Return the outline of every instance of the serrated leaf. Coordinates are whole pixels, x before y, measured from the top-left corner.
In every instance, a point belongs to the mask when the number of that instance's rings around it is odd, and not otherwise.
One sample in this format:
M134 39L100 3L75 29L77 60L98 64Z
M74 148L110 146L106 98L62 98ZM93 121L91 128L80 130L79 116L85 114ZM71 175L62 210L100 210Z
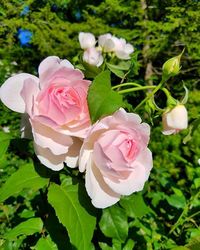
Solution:
M124 197L124 198L120 200L120 204L125 210L128 216L133 218L138 217L136 218L141 218L145 215L151 212L153 212L145 203L144 201L141 193L135 193L130 196Z
M22 235L22 234L27 236L39 232L39 233L41 232L43 227L43 223L41 219L39 218L32 218L27 220L23 222L22 222L11 230L4 235L4 238L11 240L13 240L17 238L18 236Z
M57 246L56 245L51 239L52 238L48 237L46 238L40 238L34 248L34 250L58 250Z
M0 131L0 158L3 157L3 156L6 152L10 142L11 138L12 137L8 134Z
M48 200L49 202L55 210L57 216L59 220L66 228L68 232L70 240L72 245L81 250L87 250L91 249L91 241L95 227L96 221L95 217L90 214L81 204L79 200L78 187L77 183L76 185L67 186L67 188L60 186L56 184L51 184L48 194Z
M111 86L110 71L105 71L103 72L102 72L95 78L93 82L90 86L88 93L88 103L90 114L91 119L93 123L103 116L112 114L114 112L119 109L119 108L124 106L122 98L119 94L111 89Z
M113 206L103 210L103 212L99 225L101 230L107 237L111 237L112 238L117 239L121 242L124 242L126 238L128 235L128 223L126 214L124 210L124 209L121 208L117 206Z
M23 166L18 169L14 174L10 176L6 182L2 187L0 190L0 202L2 202L8 198L9 197L19 193L20 192L24 189L26 188L34 190L37 190L44 187L44 186L48 184L49 179L41 177L35 170L33 164L30 163Z

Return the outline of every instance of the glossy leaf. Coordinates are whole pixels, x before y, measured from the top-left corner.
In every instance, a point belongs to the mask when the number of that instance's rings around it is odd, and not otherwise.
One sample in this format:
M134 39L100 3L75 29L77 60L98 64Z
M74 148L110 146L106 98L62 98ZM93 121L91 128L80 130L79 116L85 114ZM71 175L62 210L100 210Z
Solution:
M88 102L90 114L91 119L93 123L103 116L112 114L114 112L119 109L119 108L124 106L122 98L119 94L111 89L111 84L110 73L109 71L105 71L101 73L94 79L94 80L89 89L88 96Z
M96 221L95 217L88 213L88 212L81 204L79 200L78 185L71 185L66 187L64 186L60 186L56 184L51 184L48 194L48 200L49 202L55 210L57 216L59 220L66 228L68 232L71 243L74 246L78 249L84 250L88 250L92 248L91 241L95 227Z
M37 190L44 187L44 186L48 184L49 179L41 177L35 170L35 169L32 163L21 166L13 175L10 176L6 182L2 187L0 190L0 202L2 202L7 199L7 198L16 194L17 194L23 190L23 189L28 188L35 190Z
M117 239L123 243L128 235L128 223L126 214L124 210L124 209L121 208L117 206L113 206L104 210L99 224L100 226L101 231L108 237L115 238L113 239Z
M39 218L32 218L27 220L23 222L22 222L15 227L4 235L4 238L12 240L16 239L18 236L23 235L27 235L25 236L31 235L38 232L40 233L41 232L43 227L43 223L41 219Z

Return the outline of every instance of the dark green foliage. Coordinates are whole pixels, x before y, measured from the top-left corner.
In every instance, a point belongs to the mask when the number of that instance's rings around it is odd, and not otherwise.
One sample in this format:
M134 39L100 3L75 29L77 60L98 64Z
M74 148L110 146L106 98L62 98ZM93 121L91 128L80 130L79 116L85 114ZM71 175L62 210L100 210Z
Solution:
M50 171L38 164L33 154L32 143L27 140L19 140L20 116L0 104L0 179L1 189L0 194L4 193L0 207L0 249L52 249L57 250L74 249L71 243L81 249L89 249L92 229L94 232L92 242L95 249L112 250L128 250L199 249L200 226L200 167L198 163L200 156L200 125L196 127L187 143L183 145L183 138L187 135L187 131L179 134L167 137L161 134L160 117L153 120L154 125L152 129L150 147L154 157L154 167L143 191L121 199L119 203L103 211L99 210L91 210L90 201L82 198L88 196L81 182L77 184L77 176L81 178L77 170L73 170L66 168L59 173ZM161 77L162 65L167 59L180 53L184 47L185 51L181 60L182 67L180 75L176 79L172 77L166 86L171 88L173 96L180 99L184 96L182 78L190 91L187 106L191 122L200 115L200 93L199 89L200 59L200 3L196 0L148 0L133 1L129 0L107 0L101 1L81 0L29 0L25 1L13 0L0 0L0 85L11 75L22 71L37 74L37 67L42 59L50 55L56 55L62 58L67 58L78 66L82 53L78 41L78 35L79 31L92 32L97 36L107 32L126 39L135 46L136 52L131 61L131 69L124 64L119 65L115 58L106 66L112 71L113 85L118 84L127 72L128 81L136 81L142 85L153 82L157 83ZM18 234L16 240L6 240L5 234L9 235L20 224L35 218L39 218L39 226L30 233ZM131 112L145 95L139 92L126 95L127 107ZM24 182L28 185L15 187L9 192L5 183L10 180L17 184L16 176L26 179L33 177L38 178L37 182ZM89 224L88 229L73 231L72 222L73 218L81 224L83 222L76 219L80 213L86 215ZM30 30L33 35L29 45L21 46L18 36L19 28ZM159 91L154 99L161 107L165 107L165 100ZM90 74L86 77L93 78L99 73L97 68L90 68ZM104 112L96 112L94 105L93 120L97 120ZM145 121L149 121L148 115L142 110L138 110ZM20 14L26 5L31 10L25 15ZM10 134L5 134L2 130L9 126ZM84 238L86 243L82 248L78 245ZM38 172L33 171L32 159L37 163L34 167ZM64 201L63 208L57 204ZM67 198L73 192L71 201ZM30 170L25 169L26 162ZM59 200L58 193L63 200ZM52 185L58 188L53 190ZM88 70L88 65L83 66ZM75 209L70 208L75 204ZM73 193L74 189L79 192ZM67 180L66 175L70 176Z

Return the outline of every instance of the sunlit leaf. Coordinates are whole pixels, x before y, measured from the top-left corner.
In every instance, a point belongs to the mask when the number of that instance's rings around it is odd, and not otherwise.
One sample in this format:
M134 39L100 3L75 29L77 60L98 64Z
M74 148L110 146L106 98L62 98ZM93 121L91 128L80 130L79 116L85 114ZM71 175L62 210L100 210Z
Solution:
M10 176L0 190L0 202L2 202L8 198L9 197L19 193L20 192L24 189L28 189L37 190L44 187L44 186L48 184L49 179L41 177L35 170L34 166L30 163L22 166L13 174Z
M89 89L88 98L88 102L90 114L91 119L93 123L103 116L112 114L114 112L119 109L119 108L124 106L122 98L119 94L111 89L111 84L110 73L109 71L105 71L101 73L100 73L94 80Z
M32 218L27 220L23 222L22 222L15 227L4 235L4 238L8 239L12 239L13 240L19 236L20 235L31 235L38 232L40 233L41 232L43 227L43 223L41 219L39 218Z
M34 248L34 250L58 250L57 246L56 245L51 239L50 237L45 237L47 238L40 238Z
M88 250L92 248L91 241L94 232L96 221L95 217L90 214L81 204L79 199L79 195L78 184L65 187L64 186L60 186L56 184L51 184L48 194L48 200L49 202L55 210L57 216L59 220L66 228L68 232L71 243L74 246L78 249L84 250Z

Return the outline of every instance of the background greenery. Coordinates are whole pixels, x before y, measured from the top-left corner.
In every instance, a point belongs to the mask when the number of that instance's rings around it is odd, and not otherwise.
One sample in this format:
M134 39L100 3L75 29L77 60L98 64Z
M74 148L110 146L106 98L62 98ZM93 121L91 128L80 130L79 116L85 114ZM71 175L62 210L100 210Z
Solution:
M40 165L34 155L31 141L19 140L20 116L0 104L0 184L2 188L0 192L0 249L75 249L89 249L83 244L72 246L69 242L69 237L73 243L75 235L83 233L80 228L91 231L82 224L73 227L76 217L67 200L68 195L72 195L74 204L79 201L85 209L79 211L80 215L88 211L85 215L91 225L95 225L94 218L96 218L96 225L92 240L93 248L107 250L112 249L135 250L154 249L200 249L200 167L197 162L200 157L200 127L195 130L190 141L183 145L183 139L186 135L187 131L171 136L166 137L161 134L160 117L155 117L152 131L150 147L154 155L154 167L145 188L142 192L124 198L117 204L110 208L99 210L92 208L85 192L83 184L77 172L66 168L58 174L50 171ZM78 35L80 31L93 32L96 36L108 32L124 38L134 45L139 61L133 60L132 69L128 76L129 81L136 81L142 84L158 83L161 75L161 68L164 61L186 49L182 58L182 70L178 77L172 79L167 83L174 97L181 98L183 94L182 79L190 91L189 100L186 106L189 112L190 121L199 116L200 106L200 86L199 82L200 60L200 4L198 0L153 0L149 1L109 0L102 1L76 0L56 0L52 1L38 0L23 1L15 0L0 0L0 85L12 74L20 72L26 72L37 74L37 67L41 60L47 56L54 55L71 60L74 64L78 64L82 53L78 41ZM55 186L66 201L63 205L63 211L58 212L59 202L55 198L54 189L50 187L47 198L47 188L50 182L61 184L61 189ZM26 182L26 190L18 185L12 190L6 190L4 183L9 180L14 183L23 176ZM145 94L128 94L126 98L134 107ZM160 106L165 106L165 101L161 93L157 93L156 100ZM19 35L28 30L30 38L25 43ZM138 111L146 122L150 122L148 117L142 109ZM29 176L36 169L34 182L29 181ZM2 129L10 128L10 133L5 134ZM118 78L113 75L114 82L120 82ZM69 213L73 221L69 221ZM75 190L78 196L73 196ZM59 215L64 214L64 219ZM44 177L41 182L40 176ZM85 199L81 200L84 195Z

